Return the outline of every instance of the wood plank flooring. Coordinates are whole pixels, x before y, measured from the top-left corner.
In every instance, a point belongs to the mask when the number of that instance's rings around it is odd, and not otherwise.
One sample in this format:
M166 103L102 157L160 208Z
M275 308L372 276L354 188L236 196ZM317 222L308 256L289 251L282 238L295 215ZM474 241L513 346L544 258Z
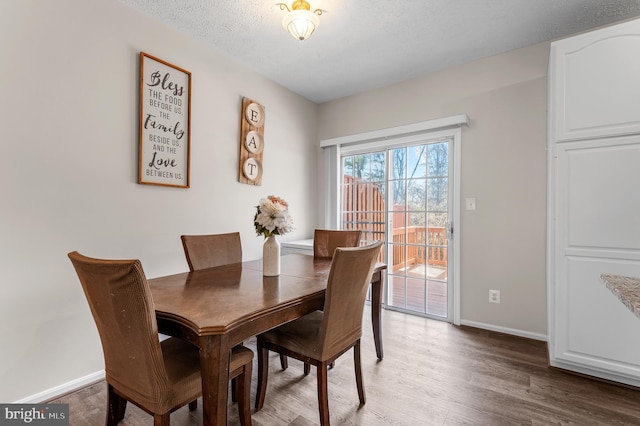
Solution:
M407 279L406 285L403 277L397 277L390 276L388 281L390 296L389 300L390 306L423 314L445 317L447 316L447 282L435 280L417 280Z
M351 350L338 360L334 369L329 372L330 413L332 425L396 425L400 426L435 425L640 425L640 390L583 377L548 367L546 343L468 327L457 327L446 323L391 311L383 311L384 360L377 363L367 308L365 316L362 344L363 366L367 403L359 409ZM315 369L306 378L302 373L302 364L294 360L289 360L289 370L281 371L277 357L272 353L268 386L264 408L252 416L254 426L309 426L318 424ZM70 404L70 424L80 426L105 424L106 386L103 381L52 401ZM190 414L186 407L171 414L172 425L202 425L201 399L198 410ZM123 425L153 425L151 417L129 403ZM229 425L238 425L237 406L229 405ZM245 343L255 351L255 338ZM256 369L254 365L253 402Z

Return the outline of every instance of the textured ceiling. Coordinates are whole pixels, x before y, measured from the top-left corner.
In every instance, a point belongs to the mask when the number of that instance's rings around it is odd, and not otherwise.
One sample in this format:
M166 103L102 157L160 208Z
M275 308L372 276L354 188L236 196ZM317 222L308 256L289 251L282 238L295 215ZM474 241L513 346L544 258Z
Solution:
M293 39L281 26L282 12L277 5L277 0L120 0L125 4L177 30L202 41L216 50L316 103L320 103L383 86L463 63L630 18L640 16L640 0L318 0L308 0L312 9L320 8L326 11L320 18L320 25L310 39L302 42Z

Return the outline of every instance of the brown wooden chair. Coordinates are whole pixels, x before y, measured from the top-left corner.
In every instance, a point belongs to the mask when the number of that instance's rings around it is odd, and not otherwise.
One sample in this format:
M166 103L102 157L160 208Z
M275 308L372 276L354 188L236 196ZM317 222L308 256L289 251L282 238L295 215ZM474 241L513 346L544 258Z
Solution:
M191 271L214 267L228 264L242 262L242 252L240 235L237 231L233 233L201 235L182 235L181 238L187 262Z
M115 425L124 418L127 400L154 416L154 425L169 425L171 412L187 404L192 411L197 408L197 399L202 393L199 352L199 348L185 341L175 338L170 338L160 342L153 302L140 260L105 260L86 257L74 251L68 254L81 283L101 339L105 364L105 374L108 387L107 416L106 425ZM241 424L251 426L250 397L251 372L253 352L246 347L235 348L231 356L230 377L239 377L241 384L237 387Z
M323 311L316 311L257 336L258 364L258 381L255 405L258 411L264 404L268 374L268 352L273 351L316 366L317 370L318 403L321 425L329 425L329 414L327 380L327 368L329 364L353 347L357 388L361 405L365 403L365 393L362 375L360 351L360 340L362 333L362 319L365 300L372 273L379 254L382 242L378 241L369 246L353 248L336 248L328 279Z
M358 247L360 243L362 231L358 230L331 230L315 229L314 233L313 248L314 258L318 258L331 259L336 248L341 247ZM285 371L288 367L288 361L285 355L280 355L281 368ZM305 363L304 368L305 375L311 370L309 364ZM331 364L330 368L333 368L333 364Z
M235 263L242 263L242 254L241 241L239 232L232 233L195 235L182 235L181 239L187 262L191 271L198 270ZM237 402L237 383L234 379L232 382L232 401Z
M358 247L360 243L362 231L358 230L327 230L315 229L314 234L313 252L315 258L332 258L336 248L341 247Z

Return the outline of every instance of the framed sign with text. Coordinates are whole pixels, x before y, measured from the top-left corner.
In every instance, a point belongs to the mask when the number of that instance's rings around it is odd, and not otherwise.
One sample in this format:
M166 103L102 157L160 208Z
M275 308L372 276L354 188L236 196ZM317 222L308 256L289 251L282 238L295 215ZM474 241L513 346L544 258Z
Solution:
M140 56L140 96L139 151L139 183L189 188L190 164L190 123L191 73L141 51Z

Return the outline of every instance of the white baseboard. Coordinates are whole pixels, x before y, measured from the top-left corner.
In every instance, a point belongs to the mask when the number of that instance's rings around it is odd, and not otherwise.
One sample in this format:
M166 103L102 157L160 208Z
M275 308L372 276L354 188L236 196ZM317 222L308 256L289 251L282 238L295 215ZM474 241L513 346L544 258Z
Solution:
M635 387L640 387L640 380L636 377L618 372L604 369L593 366L584 366L574 363L551 359L550 362L550 366L572 372L578 373L584 375L598 378L613 382L621 383Z
M71 381L41 392L22 399L18 401L14 403L42 403L56 398L60 396L93 384L105 378L105 371L102 370Z
M503 333L547 342L548 340L548 336L543 334L529 332L521 330L509 328L488 324L465 320L461 320L461 325L469 326L482 329L499 332Z

